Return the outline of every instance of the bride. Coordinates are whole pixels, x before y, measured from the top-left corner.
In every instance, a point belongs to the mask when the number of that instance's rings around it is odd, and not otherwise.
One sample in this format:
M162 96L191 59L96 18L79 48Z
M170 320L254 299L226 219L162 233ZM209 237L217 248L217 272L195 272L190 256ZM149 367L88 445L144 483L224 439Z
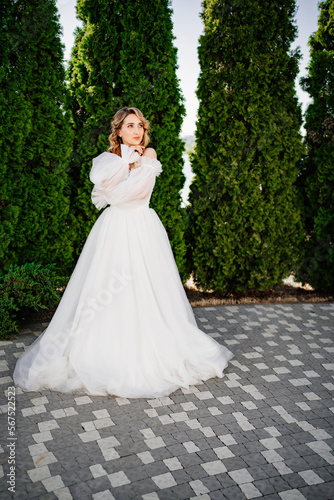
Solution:
M92 228L54 316L46 329L27 349L18 360L14 372L14 382L26 392L47 389L63 392L79 392L91 395L110 395L132 398L151 398L165 396L179 388L185 388L213 377L221 377L233 353L197 328L194 315L183 288L166 232L158 216L149 204L156 177L161 174L162 168L154 149L147 148L149 123L137 108L121 108L113 118L109 150L94 158L89 178L93 184L92 201L98 210L105 208Z

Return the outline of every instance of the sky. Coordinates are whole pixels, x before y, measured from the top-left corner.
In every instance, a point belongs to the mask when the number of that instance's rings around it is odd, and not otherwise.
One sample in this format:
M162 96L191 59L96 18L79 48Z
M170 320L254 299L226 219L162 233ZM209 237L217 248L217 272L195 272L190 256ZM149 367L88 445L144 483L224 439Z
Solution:
M181 135L193 135L195 131L198 102L195 94L198 76L200 71L197 54L198 40L203 31L203 27L200 15L202 0L172 0L171 5L173 13L174 34L175 38L174 43L178 50L178 66L177 75L180 81L181 90L184 97L187 115L184 119ZM303 92L299 85L299 79L307 74L307 67L309 60L309 52L308 41L311 34L317 30L317 22L319 14L318 7L318 0L297 0L297 8L296 22L298 29L298 36L292 46L293 49L299 46L303 57L300 63L300 72L296 81L296 88L298 97L304 113L309 102L309 97L307 93ZM76 19L76 14L75 10L76 0L57 0L57 5L60 15L60 21L63 27L63 36L62 40L65 46L65 60L69 60L74 40L73 33L76 27L80 25L80 20Z

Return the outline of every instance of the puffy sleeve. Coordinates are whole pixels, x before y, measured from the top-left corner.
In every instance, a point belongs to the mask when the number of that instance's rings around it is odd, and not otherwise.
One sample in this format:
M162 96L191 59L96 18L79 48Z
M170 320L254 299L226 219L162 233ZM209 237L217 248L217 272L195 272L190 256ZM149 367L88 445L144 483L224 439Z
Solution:
M99 210L103 208L108 204L107 195L114 187L127 178L129 169L129 164L122 158L112 153L105 152L93 159L93 165L90 174L90 181L95 184L92 193L92 202Z
M90 172L90 181L95 184L100 184L107 179L115 178L115 182L117 183L118 177L121 177L122 172L128 168L128 164L120 157L112 153L104 152L97 157L93 159L92 164L92 168Z
M141 162L141 166L146 167L152 168L154 171L156 176L159 176L162 172L162 166L160 162L156 159L144 156L142 156L140 160Z

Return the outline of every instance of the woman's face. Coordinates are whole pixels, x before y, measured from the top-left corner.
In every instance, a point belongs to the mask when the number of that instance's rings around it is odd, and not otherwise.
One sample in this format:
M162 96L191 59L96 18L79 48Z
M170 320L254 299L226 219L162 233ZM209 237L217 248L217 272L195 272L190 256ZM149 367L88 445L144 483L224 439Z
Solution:
M144 131L144 127L142 121L134 114L128 114L123 121L121 128L119 130L118 134L122 139L123 144L128 145L126 146L139 145L143 139Z

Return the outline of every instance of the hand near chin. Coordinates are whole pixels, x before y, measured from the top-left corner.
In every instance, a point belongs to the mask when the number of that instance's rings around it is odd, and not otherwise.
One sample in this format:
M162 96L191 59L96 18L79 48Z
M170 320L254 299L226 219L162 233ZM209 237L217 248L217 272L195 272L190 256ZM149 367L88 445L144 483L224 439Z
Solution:
M143 146L137 145L131 145L133 146L129 146L132 150L136 152L141 156L143 155L145 148Z

